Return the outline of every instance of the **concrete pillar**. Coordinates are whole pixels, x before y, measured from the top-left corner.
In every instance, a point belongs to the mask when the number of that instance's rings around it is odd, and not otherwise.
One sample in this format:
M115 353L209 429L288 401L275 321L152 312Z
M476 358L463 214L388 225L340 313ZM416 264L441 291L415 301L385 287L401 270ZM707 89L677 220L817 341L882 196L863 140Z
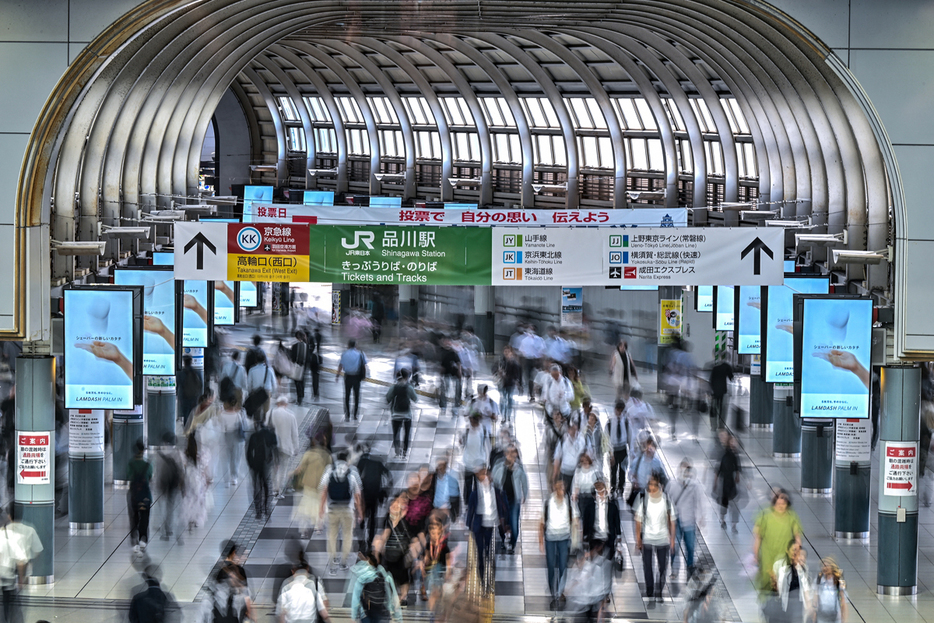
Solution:
M834 424L833 420L820 420L806 419L801 426L801 492L805 494L818 495L831 495L833 486L833 464Z
M102 532L104 527L104 410L70 410L69 419L69 491L69 529L72 534L85 531Z
M493 290L493 286L474 286L474 315L473 324L475 334L480 338L487 353L493 353L495 349L494 344L494 323L495 301Z
M163 436L168 432L175 433L176 409L176 377L168 376L146 376L146 394L145 417L147 424L147 435L148 443L152 445L158 445L162 443ZM135 449L133 449L136 439L131 439L130 452L135 455Z
M55 403L54 360L51 356L17 357L16 374L15 429L17 446L21 437L31 435L47 435L49 461L47 482L39 484L26 484L18 469L14 479L14 497L13 516L15 520L31 525L36 530L44 549L32 562L31 571L27 581L31 584L46 584L54 582L54 525L55 503L54 479L55 465ZM17 457L16 469L20 463Z
M773 390L773 457L778 458L799 458L801 454L801 426L800 419L793 411L793 386L789 384L775 384Z
M774 397L773 384L763 381L760 376L752 375L750 378L750 428L764 430L772 430L773 426L773 405Z
M399 315L400 321L408 320L417 323L418 319L418 299L419 293L417 285L399 285Z
M274 282L271 284L272 290L272 308L271 312L273 316L288 316L290 310L289 306L290 300L290 284L286 282Z
M143 409L140 409L139 414L114 414L113 421L112 446L113 450L112 455L113 464L112 469L114 489L128 488L129 484L127 473L128 464L135 455L136 450L135 446L137 440L141 439L145 440L145 431Z
M868 417L864 419L852 420L837 420L835 424L834 491L834 531L836 539L854 539L867 540L870 535L871 448L872 424Z
M920 433L920 404L921 368L910 366L886 366L881 371L881 390L878 516L878 551L885 554L877 556L877 593L888 595L912 595L917 593L918 533L918 509L917 486L912 489L886 489L885 474L888 454L899 450L914 451L913 465L915 473L912 481L916 486L918 482L917 466L917 452Z

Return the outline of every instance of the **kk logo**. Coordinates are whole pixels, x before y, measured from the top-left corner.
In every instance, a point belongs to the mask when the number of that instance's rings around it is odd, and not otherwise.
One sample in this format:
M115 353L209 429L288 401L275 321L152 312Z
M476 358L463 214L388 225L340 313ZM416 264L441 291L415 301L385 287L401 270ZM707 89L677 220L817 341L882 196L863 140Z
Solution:
M247 252L251 252L257 250L260 246L262 242L262 237L258 229L254 227L248 227L239 231L237 235L237 243L240 248Z
M361 242L369 249L374 249L373 242L375 239L375 233L368 231L354 231L354 239L352 243L348 243L347 238L342 238L342 246L347 249L355 249L360 246Z

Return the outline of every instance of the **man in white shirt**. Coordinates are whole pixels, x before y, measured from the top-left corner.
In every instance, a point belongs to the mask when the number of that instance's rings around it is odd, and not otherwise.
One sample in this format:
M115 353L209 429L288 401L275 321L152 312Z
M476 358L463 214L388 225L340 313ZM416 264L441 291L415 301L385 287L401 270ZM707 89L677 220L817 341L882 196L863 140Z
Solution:
M300 569L283 584L276 605L276 614L280 622L287 623L322 620L326 622L330 620L320 585L306 570Z
M288 472L288 460L298 452L299 445L296 415L288 408L289 400L288 396L280 395L276 401L276 407L271 411L266 423L275 434L277 439L277 459L273 483L274 495L279 495L282 487L287 487L288 483L283 484L284 475Z
M560 479L564 484L565 491L570 491L573 478L581 456L585 449L586 440L579 433L576 425L571 424L562 439L557 445L554 456L554 472L553 479L556 483Z
M521 356L529 390L529 401L534 400L534 376L539 365L539 361L544 353L544 342L535 332L534 328L531 325L526 328L524 335L518 341L518 351Z
M348 343L348 347L341 356L338 368L337 378L344 374L344 421L350 421L350 397L353 392L354 398L353 420L357 420L359 414L360 392L361 384L367 373L367 359L365 355L356 345L356 340L350 339Z
M567 419L571 413L570 401L574 396L574 389L569 379L562 374L561 367L557 364L550 365L550 376L546 378L542 390L542 397L544 401L546 412L550 414L557 410Z
M610 473L611 496L619 497L625 488L626 476L626 470L628 459L630 439L630 424L624 414L626 404L622 401L617 401L614 410L614 414L610 417L606 427L606 433L611 450Z
M642 447L647 436L651 435L650 420L655 418L654 410L643 398L642 390L638 388L633 388L630 393L630 399L626 405L624 415L629 422L630 440L629 457L632 462L642 451Z
M550 609L556 610L559 603L565 600L563 593L566 577L568 557L572 531L576 529L578 518L577 508L566 493L564 482L557 479L554 484L554 490L545 503L539 527L539 539L540 551L546 555L546 559L549 589L552 598Z
M642 558L646 589L645 594L646 599L653 600L657 603L662 603L667 567L670 551L674 548L676 512L670 501L662 490L658 478L653 475L649 477L646 489L640 501L635 503L635 523L636 549L642 552ZM658 576L656 580L653 558L657 560L658 568Z
M464 473L463 493L465 507L468 503L475 484L475 474L481 469L486 468L490 453L490 440L480 422L480 417L478 413L472 413L469 418L469 425L462 438Z
M260 388L265 388L267 395L267 400L252 411L248 410L248 415L257 420L264 418L269 409L271 397L274 395L275 381L275 375L268 365L265 354L261 352L258 356L259 362L247 371L246 387L244 393L244 407L251 394Z
M492 439L494 432L494 424L498 420L499 410L497 403L490 398L487 385L482 384L478 386L477 396L471 401L469 413L479 413L481 417L481 424L488 436Z

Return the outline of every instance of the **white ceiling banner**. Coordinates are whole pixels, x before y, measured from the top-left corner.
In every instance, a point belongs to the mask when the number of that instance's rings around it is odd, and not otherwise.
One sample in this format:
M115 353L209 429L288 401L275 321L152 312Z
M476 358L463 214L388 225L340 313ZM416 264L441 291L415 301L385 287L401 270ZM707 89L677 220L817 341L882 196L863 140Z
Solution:
M572 210L529 209L523 210L491 209L446 208L437 209L339 206L310 206L294 204L255 205L251 206L251 220L258 222L275 222L329 225L423 225L445 226L462 225L498 227L503 226L594 227L686 227L688 223L687 208L590 209Z

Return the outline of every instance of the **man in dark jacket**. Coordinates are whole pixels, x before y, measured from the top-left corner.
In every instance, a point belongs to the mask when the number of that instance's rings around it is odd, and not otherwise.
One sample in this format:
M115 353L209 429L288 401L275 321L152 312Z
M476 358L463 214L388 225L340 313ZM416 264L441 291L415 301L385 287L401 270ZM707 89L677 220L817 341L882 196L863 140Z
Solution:
M475 541L477 556L477 569L480 582L484 585L488 578L494 577L496 573L487 573L486 564L495 565L495 557L493 553L493 539L494 529L506 530L509 509L503 492L493 486L486 467L482 467L476 473L476 484L468 500L466 520L466 525Z
M130 623L164 623L180 621L180 612L176 603L170 593L163 590L160 583L161 571L157 565L148 565L143 573L144 584L132 598L128 615Z
M191 411L197 406L199 397L203 394L203 382L200 374L192 366L193 361L191 356L184 355L182 368L178 374L178 380L179 412L176 417L183 420L184 428L187 429Z
M246 449L246 460L252 476L254 495L254 507L257 519L269 516L271 511L269 507L270 493L270 479L277 453L277 439L275 433L266 426L261 417L256 422L256 429L250 437Z
M310 349L307 343L306 337L304 332L300 330L295 332L296 343L291 346L290 353L290 358L293 363L300 368L300 377L294 381L295 385L297 400L297 404L301 405L304 399L307 374L310 355Z
M723 358L722 354L718 354L718 359L711 371L709 380L712 398L712 402L710 406L710 411L711 427L715 429L718 425L717 419L725 421L725 417L723 413L723 402L728 390L727 380L733 381L734 377L733 370L730 364Z
M364 451L357 463L357 468L362 484L363 516L363 526L366 531L366 546L367 552L371 548L376 533L378 512L380 506L388 496L393 484L392 474L384 464L377 458L372 456L370 446L364 446Z
M604 545L602 552L611 557L615 551L614 545L621 532L619 509L617 501L608 494L605 482L601 476L594 483L594 496L582 498L581 510L583 539L593 547L601 543Z

